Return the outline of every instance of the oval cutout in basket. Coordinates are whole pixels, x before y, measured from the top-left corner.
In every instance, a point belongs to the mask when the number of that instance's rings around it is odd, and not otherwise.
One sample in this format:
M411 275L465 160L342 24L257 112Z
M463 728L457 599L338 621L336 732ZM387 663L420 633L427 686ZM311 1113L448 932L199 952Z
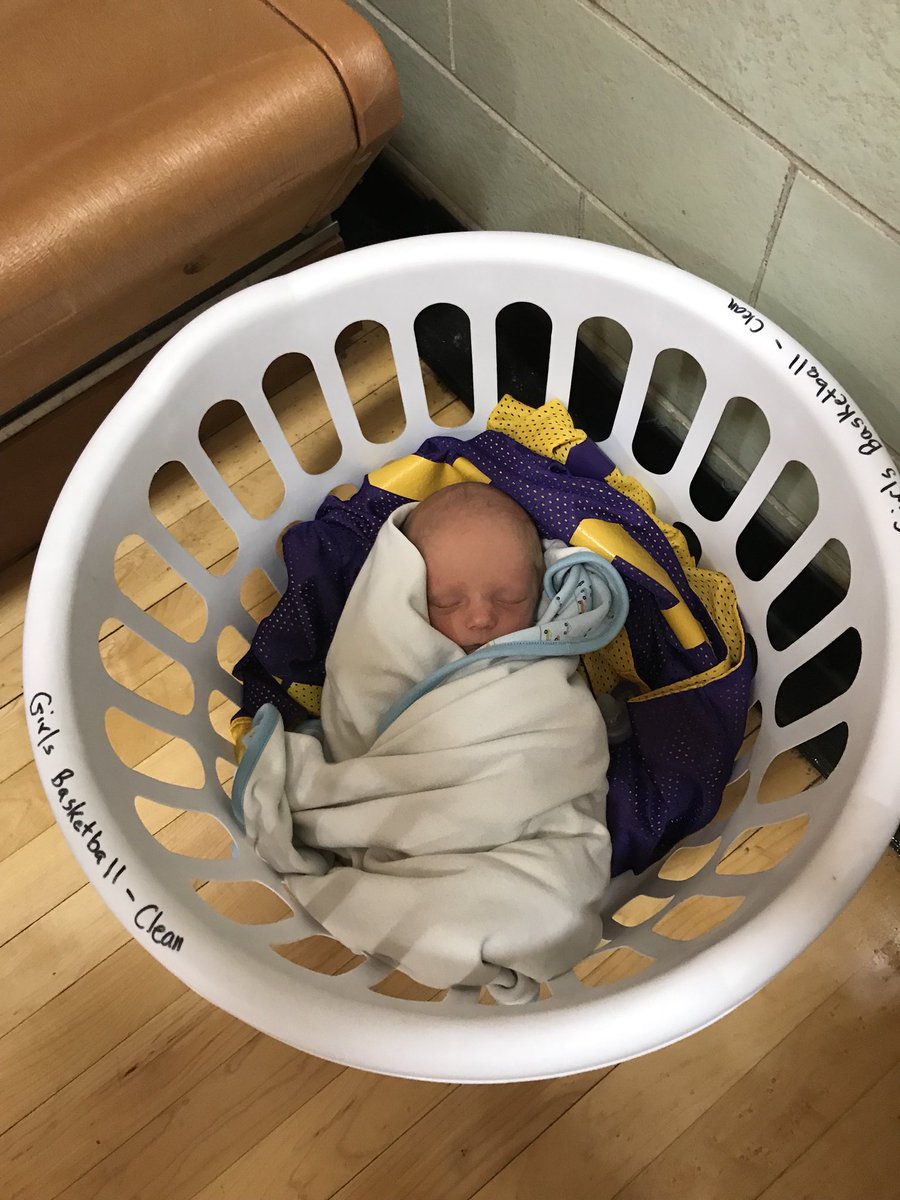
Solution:
M207 607L204 599L153 547L134 534L122 539L115 555L114 576L120 591L139 608L165 628L188 642L196 642L206 629Z
M341 457L342 449L325 397L311 361L306 355L291 353L280 356L270 364L263 378L262 386L271 408L302 469L312 475L323 473L335 465ZM290 383L284 383L284 379L293 379Z
M148 497L151 510L156 518L174 540L200 565L214 575L223 575L229 570L238 547L238 540L232 527L222 516L185 466L180 461L169 461L156 472L151 483Z
M146 776L157 781L194 790L202 788L205 781L205 774L201 760L193 746L185 740L153 727L117 708L111 707L106 710L104 721L107 737L114 752L125 765Z

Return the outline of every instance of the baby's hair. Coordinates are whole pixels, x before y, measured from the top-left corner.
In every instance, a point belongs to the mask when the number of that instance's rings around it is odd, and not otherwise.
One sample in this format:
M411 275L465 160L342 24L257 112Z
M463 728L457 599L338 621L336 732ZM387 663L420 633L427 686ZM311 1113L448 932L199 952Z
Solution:
M543 578L544 562L540 536L534 522L522 506L504 492L490 485L474 482L464 482L445 487L434 493L417 506L403 524L403 532L421 553L423 540L429 532L445 522L452 522L465 516L490 517L513 524L532 550L539 579Z

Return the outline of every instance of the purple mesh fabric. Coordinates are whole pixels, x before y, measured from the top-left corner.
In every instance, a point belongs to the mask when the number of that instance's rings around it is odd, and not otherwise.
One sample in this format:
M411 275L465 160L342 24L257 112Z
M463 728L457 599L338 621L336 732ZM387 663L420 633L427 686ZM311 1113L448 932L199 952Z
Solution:
M661 611L675 602L667 591L631 564L614 560L626 583L631 606L626 628L638 674L652 690L695 676L723 660L725 645L711 617L691 589L666 538L646 512L604 481L613 464L590 440L571 449L566 466L530 451L504 434L488 431L466 442L443 435L426 440L417 454L432 461L450 462L463 455L527 510L543 536L569 542L580 521L593 517L620 523L663 567L707 635L708 642L689 650L681 647ZM717 811L743 736L750 695L751 669L747 660L721 679L672 696L629 700L632 737L611 748L607 818L613 845L613 873L642 870L688 834L706 825ZM385 517L409 498L374 487L367 480L349 501L326 498L313 521L296 525L284 535L283 548L289 583L274 612L260 623L249 652L233 670L244 685L242 715L253 715L264 702L275 703L290 728L310 715L286 693L291 683L323 684L325 657L347 595Z

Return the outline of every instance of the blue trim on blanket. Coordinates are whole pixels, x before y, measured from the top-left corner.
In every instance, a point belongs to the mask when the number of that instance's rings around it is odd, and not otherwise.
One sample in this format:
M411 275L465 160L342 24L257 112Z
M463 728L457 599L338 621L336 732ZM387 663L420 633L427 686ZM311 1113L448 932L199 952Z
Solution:
M560 575L568 576L571 568L578 565L588 565L593 572L604 576L612 595L609 611L589 632L580 637L550 641L540 641L540 623L534 628L532 637L524 640L518 632L498 638L466 656L444 665L416 684L390 706L379 721L377 731L378 737L414 703L444 682L448 677L473 664L503 658L528 659L550 657L580 656L597 650L611 642L625 624L629 609L629 599L624 581L615 567L592 551L582 550L567 556L546 570L543 583L545 593L551 600L562 590L555 582Z
M241 828L245 829L243 799L246 786L257 765L261 755L277 726L282 724L282 718L277 708L272 703L266 703L259 708L253 719L252 726L243 739L245 749L233 780L231 801L232 811Z

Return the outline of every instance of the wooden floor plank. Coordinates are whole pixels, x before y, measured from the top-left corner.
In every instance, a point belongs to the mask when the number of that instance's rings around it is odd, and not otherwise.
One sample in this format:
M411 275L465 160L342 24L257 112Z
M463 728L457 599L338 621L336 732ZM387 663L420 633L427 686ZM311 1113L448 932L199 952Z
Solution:
M131 940L78 978L0 1040L0 1133L6 1130L43 1103L187 991L186 986L160 964L135 941Z
M754 1200L879 1081L900 1057L900 976L892 963L879 971L862 968L767 1055L662 1154L617 1195L617 1200L637 1200L656 1195L689 1196L693 1200Z
M478 1200L510 1200L529 1194L566 1196L566 1200L610 1200L681 1135L855 973L871 966L873 937L876 945L894 944L890 900L900 894L900 866L889 851L871 878L867 894L858 897L817 942L814 950L802 955L756 996L727 1017L686 1040L618 1067L477 1193Z
M84 886L5 945L0 952L0 976L4 981L0 993L0 1037L24 1020L126 942L130 935L108 910L94 887Z
M176 999L143 1023L0 1137L0 1163L12 1163L4 1196L30 1196L29 1179L40 1178L42 1199L76 1184L169 1109L168 1115L143 1138L159 1152L161 1134L186 1108L179 1100L191 1093L202 1114L201 1122L211 1120L210 1104L212 1096L246 1122L246 1105L234 1100L234 1088L223 1086L240 1073L245 1085L253 1078L255 1087L270 1085L272 1062L290 1066L284 1078L298 1076L298 1052L266 1038L185 989ZM319 969L337 969L347 960L348 952L334 942L316 952ZM69 1135L66 1148L43 1167L40 1162L54 1131L64 1125ZM252 1041L258 1048L258 1073L248 1072L234 1056ZM316 1090L341 1069L308 1058L310 1074L320 1080ZM228 1062L219 1079L199 1094L193 1091L205 1078ZM270 1120L269 1128L283 1118L284 1106L278 1103ZM194 1122L188 1122L190 1145L196 1141ZM95 1180L80 1185L93 1197ZM146 1178L155 1189L158 1177L155 1171ZM121 1173L114 1162L109 1169L113 1178ZM134 1146L124 1157L132 1158ZM146 1194L160 1196L158 1189Z
M900 1067L895 1066L822 1137L759 1196L756 1200L854 1200L858 1197L867 1200L896 1200L898 1193L898 1169L896 1149L900 1142Z
M54 817L45 796L33 760L29 760L25 765L0 783L0 820L4 826L0 842L0 864L54 823ZM25 882L27 886L36 886L35 881L31 879Z
M31 747L25 720L24 702L21 697L0 709L0 782L7 780L27 765L32 759Z
M87 1172L167 1105L183 1094L254 1037L253 1030L189 992L185 993L0 1137L0 1161L6 1162L5 1200L50 1199ZM64 1128L67 1136L48 1153L55 1130Z
M129 940L32 1013L0 1040L0 1081L12 1082L21 1070L27 1067L27 1081L16 1080L16 1086L0 1091L0 1131L11 1125L55 1093L188 989L137 943ZM295 947L292 960L316 970L337 970L348 961L348 952L327 939L308 939ZM274 896L263 888L263 893L238 898L226 894L216 907L228 916L240 903L247 919L271 920Z
M90 970L126 941L130 935L106 908L97 892L86 883L77 866L75 872L65 871L75 890L0 948L0 974L7 978L0 995L0 1035L15 1027L84 973ZM192 853L194 832L191 822L174 814L166 844L177 853ZM26 910L42 903L39 895L22 902ZM168 821L161 807L160 814L152 824L161 829ZM62 853L66 847L54 838L51 843ZM52 829L40 837L50 837L59 831ZM22 876L10 872L6 877L14 880ZM26 855L30 852L27 846L19 854Z
M0 947L28 927L85 884L86 880L84 873L66 844L59 826L54 824L7 858L0 876ZM26 888L22 887L22 880L34 880L33 886Z
M0 635L0 709L22 695L23 686L22 673L22 641L21 624Z
M347 1069L237 1160L193 1196L193 1200L232 1200L236 1197L259 1195L269 1200L326 1200L429 1112L452 1088L447 1085L384 1078Z
M245 1148L264 1138L285 1113L302 1105L342 1072L342 1068L299 1052L256 1033L243 1047L211 1071L183 1097L146 1125L61 1193L57 1200L142 1200L183 1200L213 1177L222 1164L232 1162ZM246 1196L264 1195L253 1188ZM204 1130L203 1138L196 1135L199 1128Z
M565 1113L608 1072L602 1071L535 1083L469 1086L455 1089L416 1124L334 1194L335 1200L448 1200L471 1195ZM567 1195L563 1190L534 1195Z
M0 876L0 951L3 946L86 884L87 878L69 848L58 825L53 824L9 857ZM138 805L143 814L143 823L149 832L156 834L169 824L175 827L167 839L178 852L180 831L193 814L185 819L177 810L143 802ZM27 888L22 887L22 879L40 880L40 884ZM192 854L196 848L192 845L179 851ZM0 952L0 964L4 959Z

